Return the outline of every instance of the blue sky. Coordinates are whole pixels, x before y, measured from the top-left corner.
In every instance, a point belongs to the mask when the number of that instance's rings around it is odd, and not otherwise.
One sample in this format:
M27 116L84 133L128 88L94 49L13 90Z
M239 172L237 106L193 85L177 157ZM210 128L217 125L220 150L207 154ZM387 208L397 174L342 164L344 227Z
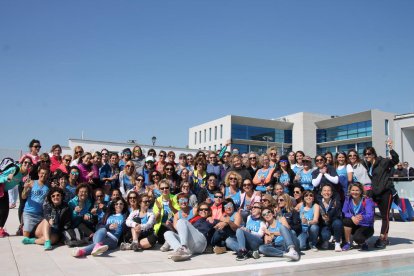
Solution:
M1 0L0 5L0 74L1 112L5 114L0 141L1 148L24 148L32 138L39 138L46 148L55 143L67 145L67 138L80 138L82 130L86 139L121 141L135 139L141 143L149 144L153 135L157 136L157 144L164 145L185 146L188 142L188 128L198 124L230 114L263 118L274 118L302 111L341 115L372 109L398 113L414 113L414 1L315 1L241 1L209 0L167 1L15 1Z

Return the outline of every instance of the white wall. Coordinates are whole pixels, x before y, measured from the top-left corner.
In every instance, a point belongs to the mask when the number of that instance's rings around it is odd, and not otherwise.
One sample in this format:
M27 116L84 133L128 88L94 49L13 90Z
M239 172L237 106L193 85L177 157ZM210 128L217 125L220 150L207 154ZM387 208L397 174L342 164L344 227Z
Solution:
M409 162L410 166L414 166L414 113L412 116L408 116L405 118L397 119L394 121L395 143L395 148L396 152L400 155L400 160L404 162L406 161Z
M224 146L231 136L231 116L227 114L227 116L193 127L189 129L189 137L188 144L190 149L204 149L208 150L211 146L211 150L214 150L214 145L218 151L220 148L220 144ZM223 132L221 137L220 135L220 126L223 125ZM197 132L197 141L195 144L194 133ZM217 127L217 139L215 139L215 127ZM204 141L204 130L206 130L206 141ZM211 142L209 136L209 130L211 127ZM201 130L201 144L199 141L199 136Z

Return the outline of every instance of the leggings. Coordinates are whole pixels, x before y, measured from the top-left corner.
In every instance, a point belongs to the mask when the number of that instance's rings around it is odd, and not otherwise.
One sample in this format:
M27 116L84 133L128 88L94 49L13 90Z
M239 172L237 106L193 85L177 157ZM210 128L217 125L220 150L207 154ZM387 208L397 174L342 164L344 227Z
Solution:
M344 218L343 221L344 227L348 227L353 229L351 233L354 241L358 244L362 244L368 240L374 233L374 228L371 226L365 226L355 225L352 220L353 219L348 218Z
M9 213L9 198L8 191L4 191L4 196L0 198L0 227L3 228L7 220Z
M389 220L390 210L392 202L392 194L390 190L386 190L385 192L379 195L374 195L373 198L374 202L377 203L380 213L382 218L381 235L387 235L389 231Z
M22 218L23 214L23 212L27 199L24 199L22 198L23 186L19 185L18 187L19 195L19 201L18 216L20 224L24 223L23 222Z

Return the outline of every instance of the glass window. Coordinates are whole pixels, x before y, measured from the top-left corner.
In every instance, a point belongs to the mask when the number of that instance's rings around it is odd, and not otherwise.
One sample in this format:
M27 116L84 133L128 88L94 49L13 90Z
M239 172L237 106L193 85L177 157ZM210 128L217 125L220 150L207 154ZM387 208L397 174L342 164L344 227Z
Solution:
M317 143L321 143L333 141L338 141L350 139L360 137L367 137L372 136L372 121L363 121L365 122L360 122L324 129L317 129L316 134Z
M236 149L238 150L240 154L243 153L248 153L249 151L249 145L237 144L232 144L232 148L233 150Z
M211 141L212 135L212 130L213 129L209 128L209 141Z
M214 139L217 140L217 126L215 126L214 135Z
M243 125L236 124L232 124L232 138L246 140L264 141L269 142L292 143L292 130L285 130L270 128L259 127Z
M206 142L206 128L204 131L204 142Z
M220 139L224 138L223 137L223 126L221 123L220 128Z
M201 143L201 129L199 132L199 143Z
M388 136L389 134L389 121L387 118L385 121L385 135Z
M194 137L195 137L194 144L197 144L197 132L193 133L195 134Z

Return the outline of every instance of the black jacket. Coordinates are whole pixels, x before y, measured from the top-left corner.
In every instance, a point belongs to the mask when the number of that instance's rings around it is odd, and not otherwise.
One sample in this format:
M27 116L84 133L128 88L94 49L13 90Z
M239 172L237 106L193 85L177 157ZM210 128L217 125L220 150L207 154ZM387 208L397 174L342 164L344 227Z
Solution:
M391 159L381 157L377 157L373 165L367 162L363 162L363 163L367 170L368 174L371 179L372 185L372 191L374 196L383 194L384 192L389 190L395 186L390 178L392 176L391 172L393 167L399 162L399 156L394 150L390 150Z
M324 203L323 205L322 199L318 201L320 208L319 225L322 226L327 226L331 225L334 220L337 219L342 219L342 205L340 201L338 199L332 198L328 207L329 208L325 208ZM325 222L325 221L322 217L323 214L327 214L329 218L328 222Z
M71 212L69 207L66 203L62 203L60 206L56 207L52 204L48 202L43 207L43 213L44 217L48 222L51 218L52 219L54 220L54 224L51 226L58 229L61 231L69 229L71 225Z
M283 209L281 212L282 216L285 217L286 220L291 228L291 230L293 230L295 231L297 236L302 232L302 226L299 211L298 213L295 209L291 212L287 212Z

